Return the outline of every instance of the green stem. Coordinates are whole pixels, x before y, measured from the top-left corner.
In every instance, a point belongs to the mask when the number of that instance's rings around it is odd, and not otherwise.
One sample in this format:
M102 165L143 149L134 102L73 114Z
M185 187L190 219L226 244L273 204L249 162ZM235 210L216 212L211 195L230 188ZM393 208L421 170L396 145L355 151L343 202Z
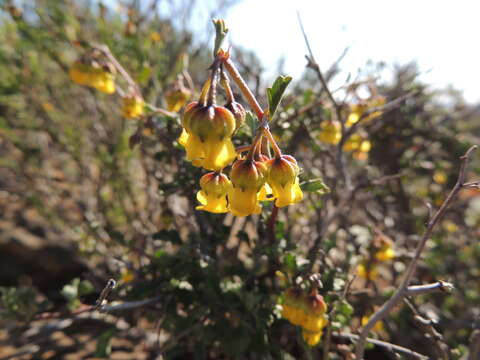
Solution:
M263 128L263 133L265 134L269 141L272 147L276 157L278 157L282 156L282 154L281 150L277 144L273 136L269 130L268 128Z

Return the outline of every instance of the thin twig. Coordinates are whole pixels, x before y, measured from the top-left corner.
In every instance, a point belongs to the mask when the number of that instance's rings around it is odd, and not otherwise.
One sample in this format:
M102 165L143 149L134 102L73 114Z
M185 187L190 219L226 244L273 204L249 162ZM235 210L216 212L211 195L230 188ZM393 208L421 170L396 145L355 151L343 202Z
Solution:
M272 211L267 223L267 236L271 245L275 245L276 241L275 226L279 208L274 204L273 203Z
M429 360L428 356L426 356L404 347L379 340L371 338L366 338L366 341L375 345L380 346L388 350L393 352L405 354L417 359L424 359ZM360 336L354 334L346 333L333 333L333 337L341 339L345 339L349 340L353 342L359 340Z
M432 293L433 292L441 291L445 292L449 292L453 290L454 286L450 283L441 280L439 281L431 284L411 286L408 287L405 293L405 296L414 296Z
M100 294L98 298L95 303L94 310L99 310L103 306L106 304L108 295L110 294L112 290L116 287L116 281L113 279L109 279L106 285Z
M414 256L406 270L404 278L399 287L391 298L386 302L382 306L370 319L361 332L356 347L356 360L362 360L367 340L367 336L376 323L386 317L391 311L402 299L406 294L410 282L416 269L418 262L428 240L431 236L436 225L444 215L448 208L464 185L467 171L467 167L470 155L478 147L474 145L468 149L466 153L460 158L461 163L457 181L455 185L440 208L430 220L422 238L416 249Z
M109 312L120 311L129 310L142 307L148 305L158 302L161 298L161 296L156 296L156 297L148 299L136 301L124 302L119 304L103 306L98 310L105 313Z
M426 336L432 342L434 346L438 356L443 360L449 360L449 349L442 336L434 327L435 321L429 318L424 318L416 307L412 300L406 297L404 301L414 314L414 318L415 322L420 328Z

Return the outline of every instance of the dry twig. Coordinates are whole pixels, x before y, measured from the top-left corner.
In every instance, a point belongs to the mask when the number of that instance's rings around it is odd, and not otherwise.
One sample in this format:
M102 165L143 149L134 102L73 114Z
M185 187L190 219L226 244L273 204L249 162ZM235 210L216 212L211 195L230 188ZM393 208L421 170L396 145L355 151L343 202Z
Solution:
M367 341L368 334L372 330L376 323L386 317L392 310L406 295L408 291L408 287L415 271L419 260L427 241L431 236L436 225L443 216L450 205L464 186L467 170L467 164L472 153L478 146L472 146L467 151L460 159L461 163L457 182L440 208L428 222L428 225L419 244L418 245L414 256L406 270L404 278L400 285L392 297L386 302L382 306L370 319L367 324L363 327L358 340L355 353L358 360L363 359L364 351Z

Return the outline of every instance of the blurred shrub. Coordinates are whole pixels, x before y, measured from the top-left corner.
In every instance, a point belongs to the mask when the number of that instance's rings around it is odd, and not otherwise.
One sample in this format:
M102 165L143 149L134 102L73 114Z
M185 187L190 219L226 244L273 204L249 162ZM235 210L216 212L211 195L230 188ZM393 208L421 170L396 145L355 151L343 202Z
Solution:
M92 271L88 275L98 294L111 276L119 283L110 299L132 301L161 297L140 311L114 313L131 324L155 332L159 327L164 335L160 343L145 342L153 354L160 348L167 358L259 358L318 357L323 347L308 348L299 330L280 317L279 298L286 287L275 274L279 270L294 282L318 273L320 292L331 310L329 323L334 331L355 332L362 319L382 303L398 281L423 230L428 211L425 201L438 208L455 182L459 158L478 137L478 110L465 104L458 93L433 91L417 79L418 72L414 64L395 68L392 82L374 80L382 68L365 67L358 82L349 84L340 114L347 117L365 89L389 102L400 98L397 104L358 124L359 136L370 144L365 151L343 151L334 133L325 141L325 123L339 120L315 74L309 71L290 89L270 127L287 154L294 154L303 170L301 180L306 196L302 203L281 210L274 228L274 241L267 235L272 203L265 203L262 215L244 218L195 211L200 170L186 161L182 147L176 142L181 130L178 114L167 115L150 110L141 121L122 118L120 97L73 84L67 71L89 44L106 44L139 86L144 99L155 108L168 108L167 95L177 88L179 76L196 98L207 73L212 51L194 41L193 35L175 27L170 20L183 9L174 7L163 17L147 6L106 6L96 2L42 0L14 2L4 0L0 21L0 177L2 212L14 204L24 211L34 209L52 231L73 243ZM477 191L464 191L430 242L415 282L426 283L441 279L453 282L457 290L450 295L421 297L413 300L428 316L439 317L437 326L455 356L460 356L468 340L472 317L478 316L480 250L477 243L479 215ZM413 322L413 314L404 308L386 320L380 335L386 339L435 357L435 349ZM47 309L32 288L3 288L1 295L2 317L24 321ZM355 279L346 298L342 295L361 261L372 258L379 235L392 239L396 257L379 265L378 278ZM250 54L234 51L232 57L246 60L240 67L251 85L262 76ZM64 287L65 305L73 310L83 299L80 279ZM96 354L107 356L107 344L117 333L108 329ZM248 142L252 134L247 125L238 132L238 146ZM332 337L331 358L340 358L341 343ZM265 102L264 90L256 86L257 95ZM334 77L336 68L326 73ZM472 167L478 174L477 160ZM338 131L334 124L328 131Z

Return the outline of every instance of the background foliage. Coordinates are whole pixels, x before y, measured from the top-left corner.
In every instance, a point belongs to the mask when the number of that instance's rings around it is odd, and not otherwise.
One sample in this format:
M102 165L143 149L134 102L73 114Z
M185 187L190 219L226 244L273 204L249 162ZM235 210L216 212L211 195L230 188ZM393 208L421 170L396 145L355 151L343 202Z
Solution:
M437 208L455 182L460 157L471 144L478 143L479 110L465 103L456 90L435 90L418 81L415 65L397 66L389 83L378 78L382 65L366 65L357 78L373 82L387 101L409 96L375 121L362 125L373 145L368 160L358 160L344 153L339 164L337 148L318 141L320 124L334 116L326 94L314 72L307 69L303 78L291 85L270 128L286 153L294 155L303 169L301 179L306 196L300 204L281 209L272 239L266 232L272 204L264 204L262 215L243 218L194 211L200 170L184 160L184 150L175 142L181 130L179 118L151 114L140 122L122 119L119 99L70 82L67 69L81 53L83 43L105 43L141 87L144 98L155 106L166 107L165 93L172 88L178 74L187 69L197 95L211 60L211 50L186 30L173 24L171 19L191 19L192 3L171 2L170 11L156 12L155 4L103 4L99 2L37 0L20 2L2 1L0 17L0 266L0 357L17 353L18 358L54 358L107 357L153 358L160 353L169 358L319 358L323 345L310 349L303 343L299 330L280 317L279 298L284 288L275 273L278 269L294 277L319 273L323 286L320 290L331 310L330 321L333 332L355 333L362 319L391 294L412 254L428 214L427 201ZM374 336L436 358L436 341L447 345L450 358L464 358L479 307L480 247L477 240L480 217L479 192L465 190L435 232L417 272L416 283L426 283L444 279L457 287L451 294L434 294L411 299L413 307L424 317L433 319L440 338L433 340L417 322L409 306L398 308ZM369 255L369 246L379 232L394 240L396 259L381 266L379 278L372 282L356 277L345 299L341 296L356 272L356 263ZM258 60L250 53L234 48L233 59L262 103L266 104L265 83ZM111 304L148 299L146 305L106 314L81 310L94 303L109 278L115 278L119 284L108 298ZM350 359L350 342L332 335L329 359ZM394 355L377 347L368 351L367 358L389 358ZM247 125L240 131L238 145L245 145L252 136ZM328 80L335 76L340 65L336 64L325 73ZM479 164L477 160L471 168L478 175ZM218 11L228 8L228 3L222 3Z

